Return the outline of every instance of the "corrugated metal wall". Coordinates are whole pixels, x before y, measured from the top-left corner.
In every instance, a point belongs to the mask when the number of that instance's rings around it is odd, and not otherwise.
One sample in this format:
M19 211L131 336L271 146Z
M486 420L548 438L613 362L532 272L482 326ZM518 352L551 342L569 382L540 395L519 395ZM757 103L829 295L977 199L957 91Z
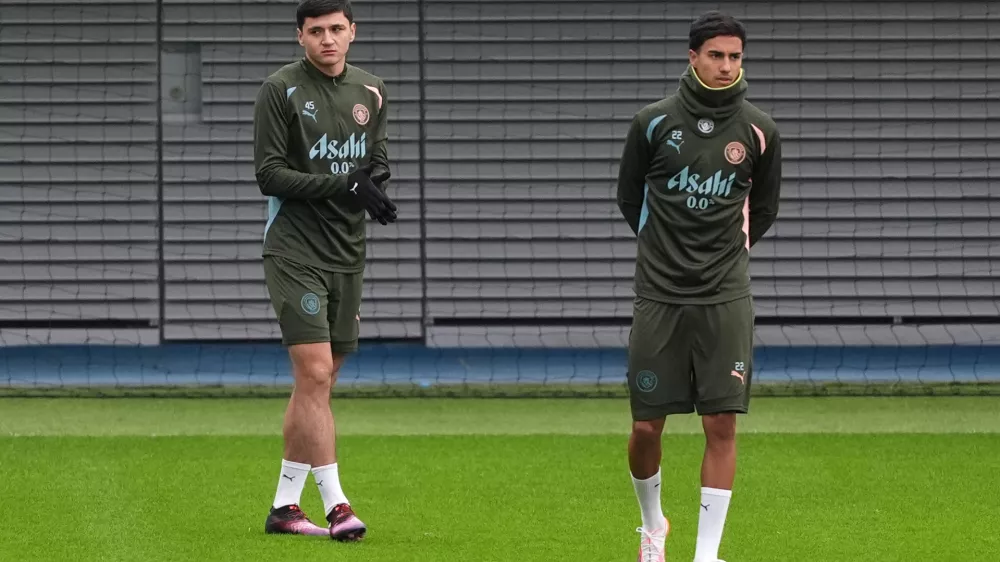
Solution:
M156 331L136 329L154 325L158 316L156 86L157 73L156 4L153 0L111 4L4 1L0 3L0 343L52 343L64 337L105 343L124 333L127 341L147 341Z
M350 61L383 77L390 92L390 149L401 222L373 230L362 331L365 337L420 337L425 320L430 342L440 345L621 344L630 314L634 240L612 203L618 155L630 118L640 107L673 92L685 64L688 22L711 5L701 2L614 2L578 1L514 2L425 0L422 25L417 1L357 2L358 36ZM266 209L252 177L252 100L264 76L301 54L294 38L294 2L164 1L158 53L156 2L48 3L0 0L0 173L0 249L7 264L0 276L0 322L9 328L39 327L35 339L51 338L43 325L51 319L94 321L89 338L105 319L155 326L158 320L156 85L158 67L163 81L164 335L169 339L270 339L277 336L258 264ZM781 216L773 232L754 249L752 266L759 317L859 318L997 316L1000 200L988 191L1000 171L1000 139L994 131L1000 112L1000 11L982 2L741 2L721 4L748 24L747 67L751 101L775 117L784 137L785 179ZM420 215L420 111L424 114L424 225ZM842 332L817 329L808 332L813 344L844 341ZM776 340L793 340L786 328L775 328ZM420 314L425 289L428 317Z

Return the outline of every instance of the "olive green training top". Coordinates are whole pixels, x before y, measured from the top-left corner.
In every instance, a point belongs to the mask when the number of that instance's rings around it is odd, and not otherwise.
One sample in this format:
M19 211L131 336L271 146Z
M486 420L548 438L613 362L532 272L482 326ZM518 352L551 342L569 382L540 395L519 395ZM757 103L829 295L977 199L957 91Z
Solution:
M257 181L262 194L268 196L268 217L264 232L263 255L275 255L334 272L359 272L364 269L366 253L365 213L349 191L346 175L371 161L375 166L373 174L388 170L386 90L382 80L349 64L336 78L326 75L304 58L278 70L266 79L258 94L254 109L254 158Z
M703 84L690 67L682 76L677 93L640 109L632 121L621 158L616 197L622 214L638 239L634 291L637 296L666 303L718 304L750 295L749 250L773 224L778 210L781 175L781 144L776 125L769 116L745 100L747 85L742 72L736 81L725 88L713 89Z

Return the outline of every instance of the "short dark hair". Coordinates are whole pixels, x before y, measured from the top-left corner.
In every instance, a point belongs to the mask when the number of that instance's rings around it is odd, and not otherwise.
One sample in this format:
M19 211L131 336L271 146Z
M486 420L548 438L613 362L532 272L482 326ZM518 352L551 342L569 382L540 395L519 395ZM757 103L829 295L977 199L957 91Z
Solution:
M746 41L746 28L739 20L720 11L710 11L703 14L692 23L689 36L689 48L697 52L707 40L720 36L732 36L739 37L744 48Z
M320 17L332 13L343 12L344 16L350 23L354 22L353 14L350 0L302 0L299 4L296 12L297 28L301 30L306 18L315 17Z

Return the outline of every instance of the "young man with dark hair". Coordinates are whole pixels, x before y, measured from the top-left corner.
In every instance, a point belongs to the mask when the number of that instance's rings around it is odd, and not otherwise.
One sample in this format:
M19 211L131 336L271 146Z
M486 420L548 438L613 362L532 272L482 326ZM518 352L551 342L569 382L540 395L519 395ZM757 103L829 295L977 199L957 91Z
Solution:
M357 350L366 252L365 213L383 225L396 220L396 207L385 193L390 174L387 151L387 95L383 80L345 62L356 28L349 0L305 0L299 4L296 15L298 40L305 57L278 70L266 79L256 99L254 114L254 158L260 192L268 197L268 219L264 231L263 264L267 288L292 365L294 385L284 418L284 449L277 491L264 527L267 533L326 534L339 541L362 540L367 526L356 516L341 486L335 447L334 421L330 406L330 393L346 355ZM329 528L316 527L299 508L301 493L311 470L324 504Z
M669 523L663 513L660 496L661 437L667 415L695 413L701 416L706 443L701 472L701 497L695 562L717 562L736 469L736 415L748 412L752 369L754 312L749 274L749 251L772 226L778 210L781 173L781 144L776 125L769 116L745 100L747 88L742 65L746 28L733 17L714 11L701 16L690 26L689 64L674 95L640 109L632 121L621 159L617 189L617 204L637 239L634 315L629 344L628 384L633 424L628 446L630 470L642 517L639 562L664 562Z

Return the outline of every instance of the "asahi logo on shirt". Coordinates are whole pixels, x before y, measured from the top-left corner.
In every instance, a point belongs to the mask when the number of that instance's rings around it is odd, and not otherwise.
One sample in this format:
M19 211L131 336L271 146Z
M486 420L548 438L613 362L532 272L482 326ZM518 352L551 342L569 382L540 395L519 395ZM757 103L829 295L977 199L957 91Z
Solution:
M691 172L690 167L686 166L679 172L669 179L667 185L667 189L701 195L704 197L688 197L687 204L688 208L706 209L714 203L710 197L714 196L729 196L736 177L736 172L731 173L728 177L723 178L721 169L713 174L704 178L700 174Z
M353 132L347 140L335 139L330 140L328 135L324 134L311 148L309 154L310 159L324 159L337 160L331 164L331 172L335 174L347 174L353 166L351 161L364 159L367 153L366 142L366 133L361 133L360 138Z
M700 174L690 172L691 167L687 166L668 180L667 188L671 190L675 189L704 195L725 196L729 195L736 176L735 172L731 173L727 178L723 179L721 169L703 180Z

